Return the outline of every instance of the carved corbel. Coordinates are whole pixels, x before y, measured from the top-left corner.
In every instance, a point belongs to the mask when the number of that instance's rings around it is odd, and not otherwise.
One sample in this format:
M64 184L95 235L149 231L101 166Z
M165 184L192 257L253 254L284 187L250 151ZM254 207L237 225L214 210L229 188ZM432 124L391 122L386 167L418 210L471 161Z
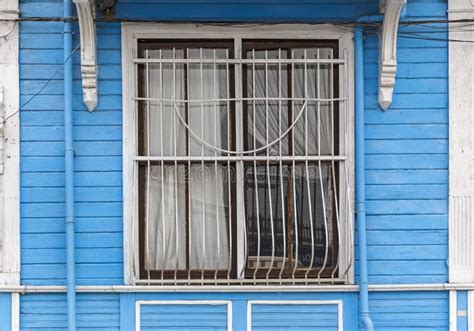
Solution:
M97 77L98 73L97 66L96 43L96 28L94 19L95 13L95 0L74 0L76 7L78 16L80 32L81 54L81 72L82 76L83 98L84 103L89 111L93 111L97 105Z
M382 109L386 110L392 102L397 66L396 56L397 50L397 35L399 20L403 7L406 3L406 0L387 0L382 1L384 14L382 34L379 56L379 81L378 102Z

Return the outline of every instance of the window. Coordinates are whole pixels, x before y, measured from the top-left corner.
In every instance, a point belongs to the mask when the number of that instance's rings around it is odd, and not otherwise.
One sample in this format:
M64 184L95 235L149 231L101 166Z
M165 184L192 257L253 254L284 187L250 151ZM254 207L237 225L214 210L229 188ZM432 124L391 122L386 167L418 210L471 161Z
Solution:
M347 57L342 56L340 39L294 38L230 38L223 34L221 38L135 38L134 45L136 51L130 75L133 79L133 112L130 138L135 144L132 152L127 145L129 177L132 184L131 197L133 278L136 283L204 283L208 284L263 283L303 283L348 282L352 268L351 161L349 135L351 131L347 82Z

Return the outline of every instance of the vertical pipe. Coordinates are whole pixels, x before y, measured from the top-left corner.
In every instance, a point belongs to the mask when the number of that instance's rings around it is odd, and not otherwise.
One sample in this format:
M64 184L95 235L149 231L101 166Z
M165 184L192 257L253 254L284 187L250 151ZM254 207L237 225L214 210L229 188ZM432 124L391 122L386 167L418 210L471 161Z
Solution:
M66 213L65 217L66 233L67 275L67 293L68 331L74 331L76 328L76 304L75 281L75 257L74 228L75 221L74 216L74 162L73 139L73 114L72 91L73 78L72 73L72 60L71 55L73 47L72 25L70 18L72 15L72 5L71 0L63 0L64 10L63 15L65 20L63 33L64 43L64 116L65 138L65 199Z
M361 319L367 331L372 331L374 328L369 312L368 281L367 258L366 222L365 199L365 147L364 124L365 120L364 115L364 72L363 35L362 28L356 27L354 31L355 45L355 129L356 139L355 143L356 153L355 157L356 203L356 212L357 210L356 220L358 232L359 256L359 273L360 311Z

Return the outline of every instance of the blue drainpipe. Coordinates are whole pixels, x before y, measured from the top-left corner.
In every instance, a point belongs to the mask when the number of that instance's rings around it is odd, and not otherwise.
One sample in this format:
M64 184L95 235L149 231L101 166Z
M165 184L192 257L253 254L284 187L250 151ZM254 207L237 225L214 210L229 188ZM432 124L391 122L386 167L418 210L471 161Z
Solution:
M360 312L361 318L366 331L372 331L374 328L369 312L368 280L367 261L366 217L365 202L365 139L364 128L365 120L364 113L365 109L364 100L364 65L363 42L363 32L361 27L355 27L354 31L355 47L355 146L356 150L355 157L356 207L356 217L358 236L359 258L359 270Z
M65 217L66 233L67 275L67 309L68 331L76 331L76 304L75 281L75 257L74 226L75 222L74 215L74 162L73 139L73 114L72 91L73 85L72 62L71 54L73 50L72 43L73 43L72 26L70 19L72 15L72 5L71 0L64 0L64 32L63 36L64 40L64 119L65 141L65 205L66 213Z
M356 179L356 220L358 232L359 256L359 284L360 314L365 330L370 331L374 330L373 320L370 317L369 305L368 282L367 252L366 217L365 194L365 134L364 127L365 123L364 84L364 63L363 40L363 28L359 26L354 28L355 58L355 96L356 100L355 107L355 127L356 139L355 143L356 153L355 157ZM358 18L356 22L363 23L383 23L384 15L366 15ZM406 5L401 12L400 18L406 18Z

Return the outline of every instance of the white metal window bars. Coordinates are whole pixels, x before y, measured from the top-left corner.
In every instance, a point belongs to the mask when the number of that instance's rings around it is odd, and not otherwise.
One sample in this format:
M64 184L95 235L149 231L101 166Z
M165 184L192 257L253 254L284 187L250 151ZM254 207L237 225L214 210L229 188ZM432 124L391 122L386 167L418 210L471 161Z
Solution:
M311 47L285 50L290 56L283 56L281 48L260 50L252 49L242 58L235 56L226 47L168 47L145 49L142 56L134 59L136 82L145 85L135 91L137 132L142 132L134 159L135 194L143 197L135 199L136 217L143 219L143 231L136 231L136 254L134 260L137 284L312 284L348 282L353 260L352 228L345 230L346 235L341 235L341 227L352 226L351 192L349 187L348 158L336 144L338 130L345 130L349 124L347 87L334 91L334 78L348 82L347 55L342 58L334 57L333 49ZM350 246L345 257L341 254L341 245ZM341 144L348 144L350 138L346 133Z

